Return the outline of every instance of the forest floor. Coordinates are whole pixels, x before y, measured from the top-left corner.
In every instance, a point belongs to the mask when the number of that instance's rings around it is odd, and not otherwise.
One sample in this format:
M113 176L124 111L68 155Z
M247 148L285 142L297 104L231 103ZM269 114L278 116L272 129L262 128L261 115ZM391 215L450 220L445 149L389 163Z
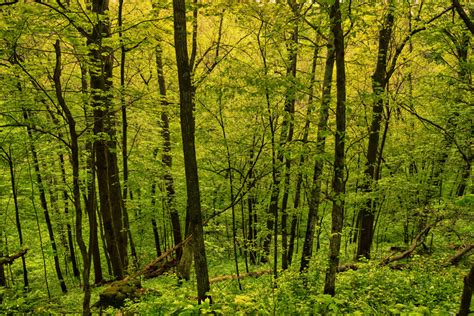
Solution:
M449 315L458 311L464 276L469 271L469 259L465 258L456 266L446 264L455 251L446 249L436 249L430 254L415 254L411 257L397 262L397 270L390 266L380 267L377 261L358 263L358 269L338 273L335 297L321 294L325 276L326 256L322 251L314 257L310 269L304 277L299 275L296 264L288 270L280 273L276 284L271 274L267 273L257 277L249 276L241 280L242 292L236 279L211 283L212 305L207 302L201 305L196 305L195 279L178 286L176 277L173 272L148 280L142 280L143 291L137 300L127 302L120 312L160 315L186 315L212 312L225 315L232 314L350 314L358 315L371 314ZM74 286L67 295L53 294L49 300L43 288L31 291L25 295L10 290L3 293L4 301L0 309L0 313L22 312L64 314L81 312L82 292L79 286ZM228 254L221 252L218 259L216 253L211 254L209 264L211 278L223 275L234 274L234 265ZM99 300L99 295L107 286L93 288L92 304ZM270 265L250 266L249 271L257 271L268 270ZM121 310L110 307L101 310L108 314L116 314ZM246 272L244 261L239 263L242 274Z

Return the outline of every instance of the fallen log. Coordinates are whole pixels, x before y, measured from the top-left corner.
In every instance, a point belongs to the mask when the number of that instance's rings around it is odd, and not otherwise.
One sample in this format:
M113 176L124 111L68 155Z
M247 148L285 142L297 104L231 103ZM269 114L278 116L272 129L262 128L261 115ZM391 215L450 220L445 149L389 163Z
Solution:
M425 237L434 226L439 220L434 223L427 226L416 236L412 244L409 248L402 252L395 252L398 251L402 251L401 247L393 247L391 248L392 253L387 257L382 260L379 264L381 266L385 266L392 262L400 260L409 257L416 249L419 245L423 243ZM355 263L349 263L338 266L337 271L339 273L344 272L350 270L358 270L359 266ZM404 265L398 265L396 266L390 267L395 270L401 270L407 267ZM392 248L397 248L393 250Z
M346 264L340 265L337 267L337 271L338 273L343 272L350 270L358 270L358 266L354 263L350 263Z
M113 306L117 308L122 307L126 299L134 299L139 295L142 288L140 280L137 278L143 275L145 278L149 278L161 275L176 265L176 259L168 259L177 249L187 244L191 239L191 234L188 237L178 244L168 250L140 270L132 274L121 280L113 282L99 294L99 301L94 304L93 307L98 307L103 308L109 306Z
M7 264L12 264L14 260L18 259L18 258L22 257L27 253L28 249L26 248L24 248L17 253L10 256L0 257L0 266Z
M435 224L431 224L431 225L426 226L415 238L411 246L405 251L399 254L395 255L392 254L385 258L380 262L380 266L384 266L392 262L404 259L412 255L412 254L421 243L423 243L425 237L429 232L431 229Z
M462 248L452 257L448 260L448 265L457 265L465 255L469 254L474 248L474 244L468 244Z

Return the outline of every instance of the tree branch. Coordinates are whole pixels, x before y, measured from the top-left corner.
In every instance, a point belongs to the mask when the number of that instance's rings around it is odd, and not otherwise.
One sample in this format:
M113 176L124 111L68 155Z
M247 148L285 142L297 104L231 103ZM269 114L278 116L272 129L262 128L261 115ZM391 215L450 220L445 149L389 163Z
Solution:
M468 16L462 7L459 2L459 0L452 0L452 6L454 7L461 18L471 33L472 34L474 35L474 24Z
M6 264L12 264L14 260L18 259L18 258L22 257L27 253L28 249L26 248L19 251L19 252L10 256L2 257L0 257L0 266L2 266Z

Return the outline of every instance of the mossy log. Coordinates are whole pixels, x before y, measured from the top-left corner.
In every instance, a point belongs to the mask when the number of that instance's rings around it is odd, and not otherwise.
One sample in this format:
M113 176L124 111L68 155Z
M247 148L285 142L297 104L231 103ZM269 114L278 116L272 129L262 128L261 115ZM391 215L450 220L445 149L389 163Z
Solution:
M113 283L102 292L99 296L99 301L93 307L105 307L112 306L118 308L123 306L126 299L133 299L137 297L140 289L142 288L140 280L127 280L118 281Z
M148 278L159 276L173 267L178 263L171 256L175 250L184 246L192 239L190 235L186 239L165 252L159 257L155 259L143 268L121 280L111 283L99 296L99 301L92 307L103 307L112 306L117 308L122 307L126 299L131 299L135 298L139 295L142 288L139 278L141 276Z

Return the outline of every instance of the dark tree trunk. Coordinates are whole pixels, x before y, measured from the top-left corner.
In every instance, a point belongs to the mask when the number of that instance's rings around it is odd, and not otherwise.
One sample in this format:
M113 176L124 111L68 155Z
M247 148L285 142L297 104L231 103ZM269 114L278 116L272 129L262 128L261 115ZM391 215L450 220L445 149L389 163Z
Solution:
M82 234L82 210L79 177L80 164L79 159L79 152L78 135L76 129L76 123L74 118L62 95L61 76L61 53L59 39L54 46L56 54L56 64L53 78L54 80L55 91L58 102L63 112L68 125L70 138L71 160L73 180L73 201L76 212L76 221L75 225L76 231L76 240L79 246L83 262L83 286L84 290L83 309L83 315L90 315L90 298L91 294L89 280L91 257L88 252ZM89 214L89 225L90 229L89 240L89 250L94 242L92 223L95 223L95 212L93 215Z
M125 99L125 74L126 54L127 50L122 38L123 16L123 0L119 0L118 19L121 58L120 59L120 97L122 120L122 155L123 189L122 193L123 205L123 223L130 245L130 252L136 266L138 265L138 260L132 233L129 226L129 221L127 208L128 186L128 179L129 175L128 164L128 128L127 107Z
M6 282L6 278L5 271L3 265L0 265L0 287L6 287L7 283ZM0 230L0 257L3 257L4 255L3 251L4 247L3 230L4 229ZM0 296L0 305L2 302L3 296ZM2 216L4 215L2 214L1 214Z
M255 192L255 185L256 181L254 177L254 144L252 144L249 155L249 162L250 168L248 172L248 182L247 187L248 193L247 197L248 219L248 242L247 247L251 263L256 265L257 261L257 213L255 209L256 204L257 200Z
M30 142L30 151L33 159L33 163L40 199L40 203L44 214L48 232L53 254L55 269L61 289L62 293L67 293L67 288L62 273L59 260L58 252L53 229L46 198L46 194L41 173L39 163L38 157L36 149L34 145L33 132L31 127L28 127L27 131ZM26 121L30 119L28 111L24 109L23 116Z
M289 64L288 64L286 77L290 82L289 87L285 94L285 111L289 114L288 121L288 133L285 142L287 145L292 143L294 131L294 117L296 97L295 98L296 90L295 83L297 71L297 66L299 27L298 28L300 10L300 6L295 0L287 1L293 12L293 17L295 25L291 33L291 40L287 43L288 59ZM283 187L281 212L282 216L281 228L282 232L282 269L284 270L288 268L288 242L287 223L288 217L287 208L289 196L291 169L291 158L286 155L285 162L285 171Z
M291 264L293 256L295 240L297 235L297 230L298 218L297 214L299 208L301 196L301 191L303 183L303 173L302 169L306 160L306 153L301 153L297 170L299 170L296 178L294 202L293 208L295 213L293 214L291 223L290 238L288 249L288 263ZM314 110L314 100L313 96L314 92L314 86L316 78L316 73L317 61L319 54L319 46L315 45L313 54L309 87L308 91L309 95L305 122L302 140L303 145L307 145L309 135L311 119L312 114Z
M377 179L376 166L378 159L378 155L382 154L379 150L379 135L381 127L382 117L384 105L384 93L388 83L387 70L387 58L389 46L391 40L394 21L394 5L393 0L388 3L388 11L382 28L379 33L379 41L376 68L372 77L372 91L374 98L374 103L372 109L372 115L371 124L369 130L369 140L367 152L367 159L365 173L365 178L361 186L361 191L368 193L372 192L374 183ZM373 206L373 200L369 198L362 206L360 212L360 221L358 247L356 257L364 257L370 260L370 251L372 243L375 216L375 212Z
M342 18L339 4L339 0L336 0L330 10L331 27L334 38L334 46L336 58L336 76L337 94L336 117L335 151L334 166L333 193L332 224L329 255L329 266L326 274L324 290L324 294L335 295L335 283L340 251L344 212L344 206L345 200L344 196L345 188L344 176L345 160L345 137L346 123L345 119L346 85L345 69L344 48L344 37L342 29Z
M66 219L66 225L68 248L69 254L69 258L71 261L73 272L74 277L80 278L80 273L77 262L76 257L73 237L72 234L72 228L70 223L69 214L69 196L68 192L66 188L67 182L66 177L64 155L60 152L59 156L61 172L61 180L65 188L63 189L64 215Z
M460 316L467 316L470 312L471 301L472 299L474 287L474 264L473 264L468 274L464 278L464 284L463 291L461 299L461 303L460 308L458 314Z
M1 149L4 154L4 159L7 160L9 167L12 192L15 210L15 219L19 240L19 244L22 249L23 246L23 236L21 223L19 211L18 198L17 193L15 176L14 167L13 163L11 149L7 152L2 146ZM25 256L22 256L23 280L24 286L24 290L27 290L29 287L28 270L27 272L26 261Z
M156 180L155 178L152 183L151 190L151 198L152 216L151 221L154 240L156 254L158 258L162 253L161 248L161 243L158 228L154 213L158 213L156 207L156 190L157 185ZM153 155L154 160L157 157L158 149L155 149Z
M176 209L175 196L174 179L172 173L171 137L169 127L170 123L168 113L169 104L167 100L166 91L166 86L163 68L162 51L160 44L156 48L156 64L157 68L159 89L161 109L161 124L162 130L161 132L163 144L162 162L164 167L164 174L163 176L165 184L167 197L166 198L166 205L170 213L174 243L176 245L182 242L182 237L180 221L178 210ZM181 259L182 249L181 247L176 250L177 260Z
M309 262L312 256L315 228L317 222L318 224L318 211L320 203L322 176L324 164L322 157L325 151L326 136L328 128L327 124L329 116L329 110L331 98L331 90L334 64L335 60L333 35L328 41L328 42L322 93L319 116L317 137L314 170L312 185L309 200L309 207L305 238L304 240L300 266L300 272L302 272L308 268Z
M94 134L96 138L94 145L96 160L96 165L100 203L100 211L103 221L106 243L112 266L114 277L118 279L123 279L128 264L127 247L127 230L125 226L126 217L123 205L117 158L117 146L115 126L115 118L111 103L112 93L112 83L113 53L110 47L104 45L103 40L111 37L110 22L107 17L108 1L93 0L92 5L92 12L100 17L98 21L94 26L92 34L88 36L87 43L89 47L91 65L90 72L91 103L94 115Z
M195 131L194 108L194 88L192 84L192 75L188 55L187 46L186 23L186 11L185 0L173 0L174 28L174 37L176 57L178 72L180 100L180 120L182 136L186 180L187 198L187 209L189 221L189 232L192 236L192 241L195 271L197 280L198 303L199 303L210 297L208 293L210 289L206 253L205 250L200 197L197 162L196 160L195 139L194 135Z

